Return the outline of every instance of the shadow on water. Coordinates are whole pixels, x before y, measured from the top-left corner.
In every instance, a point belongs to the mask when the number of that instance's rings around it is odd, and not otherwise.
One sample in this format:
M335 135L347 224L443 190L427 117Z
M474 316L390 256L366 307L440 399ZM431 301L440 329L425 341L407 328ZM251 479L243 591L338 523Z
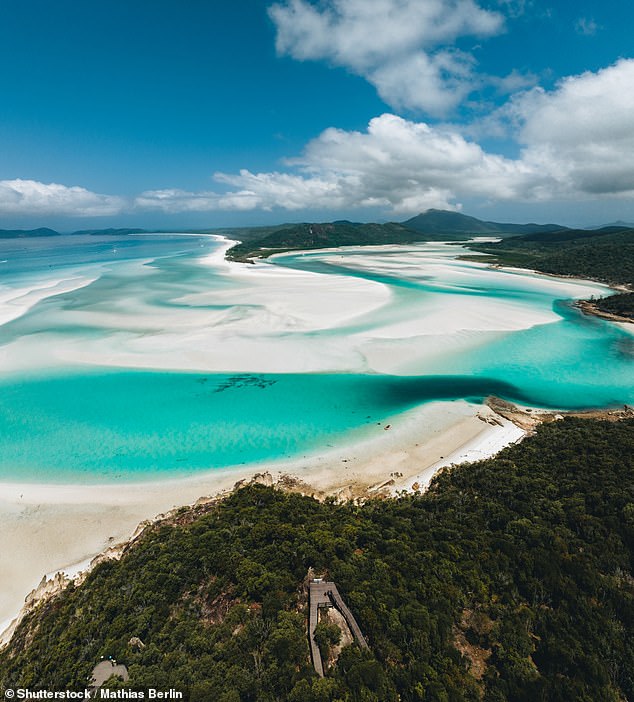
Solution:
M512 383L489 376L467 375L441 375L437 376L411 376L407 377L387 376L378 376L372 390L378 403L385 406L403 409L435 401L465 400L481 405L487 397L494 396L519 404L555 410L576 410L593 409L599 406L617 406L624 403L618 396L597 403L582 393L557 393L553 395L556 401L550 401L546 395L537 388L533 392L530 387L523 389ZM373 376L367 376L367 381L372 382Z
M531 403L531 397L514 385L510 383L487 377L449 376L424 376L402 377L387 376L376 390L383 394L384 404L393 405L412 406L432 401L465 399L472 402L481 403L487 396L494 395L512 401Z

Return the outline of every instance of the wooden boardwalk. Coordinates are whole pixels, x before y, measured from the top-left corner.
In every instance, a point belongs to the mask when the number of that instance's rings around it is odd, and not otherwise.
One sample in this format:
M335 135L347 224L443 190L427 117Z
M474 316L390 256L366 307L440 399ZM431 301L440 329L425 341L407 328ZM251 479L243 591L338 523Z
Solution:
M318 622L319 608L335 607L344 618L357 644L363 648L369 647L353 615L342 599L334 582L329 582L316 579L310 582L309 587L309 641L314 668L320 677L324 677L324 667L319 648L314 639L314 633Z

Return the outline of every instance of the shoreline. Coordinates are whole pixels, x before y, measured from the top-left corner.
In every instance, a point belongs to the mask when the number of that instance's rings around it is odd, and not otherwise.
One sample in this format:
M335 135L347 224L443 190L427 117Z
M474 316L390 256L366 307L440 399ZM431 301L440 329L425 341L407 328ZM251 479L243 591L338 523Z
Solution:
M58 591L72 580L82 579L101 555L109 551L115 554L136 535L143 526L163 518L167 512L204 500L215 499L254 479L322 499L330 495L342 500L389 495L412 484L421 473L431 476L443 465L488 457L518 438L517 432L508 439L508 421L486 406L457 401L429 403L390 418L368 438L308 457L204 473L194 477L148 483L92 485L56 485L5 483L0 485L0 547L5 563L0 578L0 646L9 640L17 616L35 605L39 599ZM527 433L515 427L521 438Z
M594 302L590 300L579 300L575 302L575 306L579 309L586 315L600 318L617 324L622 327L629 328L634 332L634 319L621 315L604 311L598 308Z
M521 272L529 272L546 277L595 283L606 286L616 294L631 293L633 288L625 284L611 283L595 278L583 278L570 274L560 274L550 273L532 268L506 265L498 262L492 262L488 264L491 269ZM634 319L624 316L600 310L592 300L584 299L573 300L573 306L580 310L585 315L602 319L616 324L627 332L634 333ZM458 256L458 260L487 263L486 257L494 257L496 254L474 253L474 255Z
M80 585L95 566L106 560L119 559L127 547L143 533L144 529L170 517L180 509L222 500L244 485L258 483L322 499L355 500L394 498L405 492L425 492L434 476L445 469L490 458L512 444L519 443L542 423L561 420L566 416L614 421L634 417L633 407L564 412L515 405L492 396L482 406L462 401L429 403L390 419L396 423L383 425L374 437L307 458L208 473L194 478L128 485L124 494L118 485L85 486L0 484L0 543L15 571L0 573L0 593L12 588L12 602L0 602L0 648L8 644L22 617L72 583ZM32 549L31 558L24 559L25 547Z
M0 647L12 631L5 631L23 605L27 591L28 608L73 580L82 578L105 553L115 557L146 525L161 519L172 510L204 500L218 499L251 479L321 498L332 496L342 500L393 495L402 490L424 489L437 472L450 465L488 458L506 446L521 440L544 417L558 418L559 414L528 410L520 417L495 406L478 405L459 400L452 402L432 402L389 418L369 437L318 454L276 462L267 462L206 472L191 477L139 483L84 485L53 485L17 483L0 484L0 551L3 555L3 569L0 575ZM234 242L221 235L211 235L225 244L212 254L199 260L202 265L220 265L234 277L259 278L265 265L271 273L272 263L237 266L224 255ZM322 321L313 311L308 317L313 327ZM300 274L283 270L282 276L295 278ZM382 356L394 360L391 346ZM376 245L362 248L387 248L395 245ZM345 322L347 315L337 310Z

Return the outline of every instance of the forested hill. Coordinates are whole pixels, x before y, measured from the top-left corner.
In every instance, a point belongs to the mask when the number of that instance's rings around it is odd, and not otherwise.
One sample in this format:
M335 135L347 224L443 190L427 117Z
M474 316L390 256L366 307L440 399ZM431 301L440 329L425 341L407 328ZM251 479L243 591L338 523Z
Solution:
M374 245L411 243L415 241L454 240L466 240L479 235L509 236L515 234L536 233L560 233L567 228L554 224L541 225L535 224L512 224L483 221L460 213L441 210L430 209L402 223L369 224L340 221L329 223L307 223L295 225L284 225L277 230L258 237L247 229L235 234L243 243L231 248L227 255L230 260L245 261L258 257L264 257L280 251L324 248L355 245Z
M539 232L549 234L553 232L565 231L566 227L555 224L538 224L532 223L526 224L504 223L485 221L458 212L430 209L402 223L407 227L426 234L453 236L460 233L472 236L484 235L503 236L526 234Z
M355 505L316 500L259 486L240 489L223 503L182 510L175 518L147 529L119 561L100 564L81 587L72 587L27 618L0 657L0 688L83 689L92 667L103 656L112 656L129 668L129 682L108 684L142 691L149 687L180 690L193 702L332 702L344 700L369 702L551 700L621 701L634 698L634 419L613 423L570 418L542 426L537 434L492 459L442 472L426 494ZM369 650L346 646L320 680L311 667L307 638L306 576L310 567L334 580L368 642ZM335 632L321 640L325 655L334 661Z
M256 257L266 257L276 252L292 250L308 250L343 246L395 244L411 243L422 239L421 234L398 223L377 224L373 223L366 224L343 221L328 223L307 223L289 226L271 233L261 238L251 239L236 245L227 252L227 258L236 261L246 261Z
M496 256L493 260L503 264L524 267L558 275L567 275L590 278L613 284L619 284L634 287L634 229L612 226L597 230L571 230L547 234L537 233L519 237L509 238L494 244L473 244L470 248ZM627 293L595 302L598 309L634 318L634 295Z
M13 239L17 238L40 237L60 236L59 232L48 228L37 228L39 229L26 230L4 229L0 229L0 239Z

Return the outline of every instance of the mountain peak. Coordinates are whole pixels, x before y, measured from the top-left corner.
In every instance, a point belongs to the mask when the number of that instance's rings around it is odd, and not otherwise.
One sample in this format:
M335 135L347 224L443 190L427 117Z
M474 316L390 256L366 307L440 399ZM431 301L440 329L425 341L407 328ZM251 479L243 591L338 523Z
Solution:
M404 222L405 226L416 231L427 234L458 234L491 235L501 236L566 230L562 225L550 224L541 225L532 223L526 224L500 223L480 220L474 217L454 211L434 209L432 208Z

